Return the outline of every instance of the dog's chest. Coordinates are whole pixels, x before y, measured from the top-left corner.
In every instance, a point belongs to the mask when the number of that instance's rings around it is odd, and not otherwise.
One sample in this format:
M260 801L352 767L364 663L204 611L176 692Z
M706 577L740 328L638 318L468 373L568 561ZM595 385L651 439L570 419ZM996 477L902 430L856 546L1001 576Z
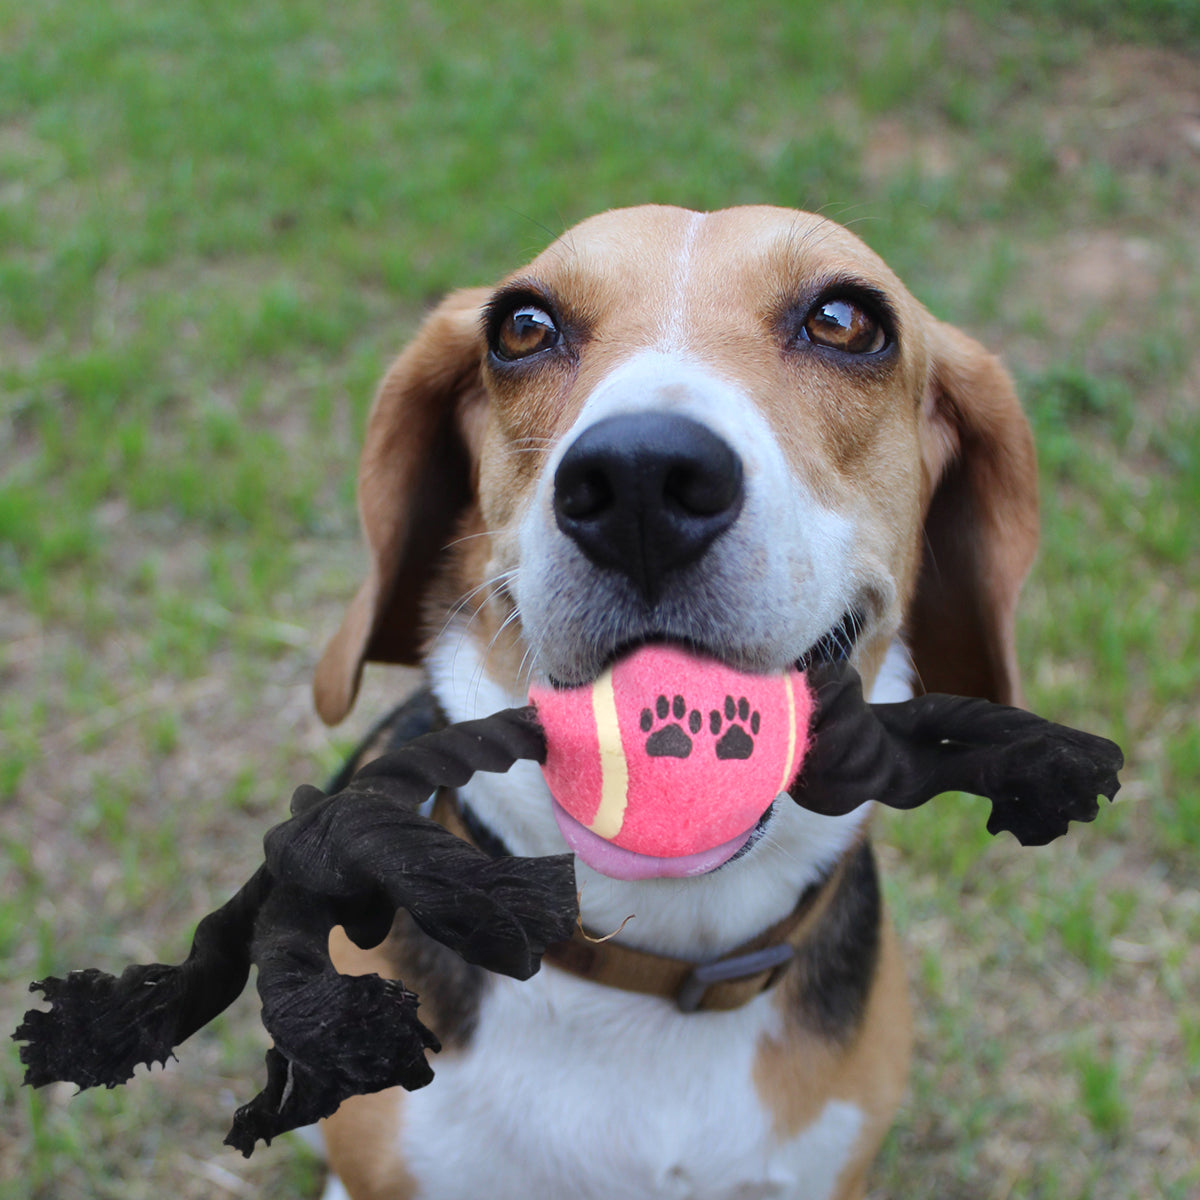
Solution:
M735 1012L682 1015L663 1002L585 983L548 968L526 983L497 980L482 1004L477 1032L467 1050L437 1057L435 1084L406 1097L400 1135L403 1155L423 1198L475 1200L481 1196L527 1200L530 1196L617 1197L685 1197L696 1200L749 1200L772 1197L823 1200L830 1195L863 1123L857 1106L832 1100L800 1135L780 1142L772 1131L773 1118L756 1091L753 1078L755 1057L777 1018L768 995Z

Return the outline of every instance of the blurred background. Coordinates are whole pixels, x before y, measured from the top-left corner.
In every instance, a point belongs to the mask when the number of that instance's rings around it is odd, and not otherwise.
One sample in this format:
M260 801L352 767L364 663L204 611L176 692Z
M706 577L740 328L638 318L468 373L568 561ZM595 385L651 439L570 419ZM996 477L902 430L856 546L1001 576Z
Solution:
M195 921L245 879L297 782L323 780L366 724L409 684L404 674L373 669L353 722L327 732L310 711L310 671L362 571L352 479L373 386L428 304L452 286L493 282L586 214L654 200L707 209L754 201L814 209L848 225L886 258L922 301L1002 354L1017 379L1041 447L1045 540L1021 613L1022 659L1032 708L1120 739L1129 759L1119 803L1060 843L1031 852L985 834L986 801L953 798L878 822L889 900L907 947L920 1039L910 1095L875 1173L873 1198L1200 1196L1200 373L1200 8L1191 0L1012 0L866 0L569 2L514 6L432 3L0 0L0 1028L11 1031L28 1002L27 981L74 968L182 958ZM252 992L166 1069L105 1094L22 1090L16 1046L0 1049L0 1197L314 1197L322 1186L320 1161L290 1136L244 1160L220 1144L235 1106L259 1090L265 1040Z

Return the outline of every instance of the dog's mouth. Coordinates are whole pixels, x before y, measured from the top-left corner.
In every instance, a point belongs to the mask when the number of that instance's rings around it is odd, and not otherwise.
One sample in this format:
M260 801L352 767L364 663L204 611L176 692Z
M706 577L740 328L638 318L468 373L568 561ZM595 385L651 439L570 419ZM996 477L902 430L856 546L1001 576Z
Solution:
M803 673L815 666L849 661L868 621L865 608L856 604L845 611L841 618L794 660L794 668ZM700 642L652 632L620 643L599 660L598 676L617 662L645 646L656 645L672 645L701 657L707 657L737 668L750 669L742 660L752 656L731 654L728 650ZM587 685L592 679L563 680L550 674L547 681L557 690Z
M796 669L804 672L819 664L834 664L849 661L858 642L866 622L866 615L862 608L857 606L847 610L836 624L824 634L796 660Z

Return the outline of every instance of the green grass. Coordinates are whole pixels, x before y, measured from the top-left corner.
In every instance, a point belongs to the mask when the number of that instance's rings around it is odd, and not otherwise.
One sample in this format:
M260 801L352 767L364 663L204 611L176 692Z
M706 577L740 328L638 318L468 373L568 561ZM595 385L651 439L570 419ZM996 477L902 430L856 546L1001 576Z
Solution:
M908 947L920 1035L912 1096L881 1158L873 1196L1115 1197L1194 1194L1200 1122L1200 914L1193 899L1200 884L1200 327L1200 160L1187 137L1200 100L1196 6L1177 0L1023 0L999 17L983 3L579 2L522 11L449 4L175 3L0 3L0 963L0 1026L16 1025L29 979L75 967L179 956L194 920L244 878L295 783L324 776L354 735L319 730L303 690L320 646L358 580L353 474L366 409L378 375L426 306L448 287L495 280L577 220L604 207L655 200L707 208L761 201L819 209L855 228L932 308L1002 352L1017 378L1039 440L1044 501L1043 550L1022 607L1022 655L1030 700L1040 712L1118 737L1129 754L1121 802L1063 843L1031 853L985 835L986 802L954 798L879 822L890 900ZM220 1147L231 1109L258 1089L263 1036L249 1000L189 1044L173 1069L107 1094L26 1093L12 1047L0 1066L0 1197L314 1195L319 1174L301 1147L283 1142L245 1162ZM363 723L400 684L371 677Z

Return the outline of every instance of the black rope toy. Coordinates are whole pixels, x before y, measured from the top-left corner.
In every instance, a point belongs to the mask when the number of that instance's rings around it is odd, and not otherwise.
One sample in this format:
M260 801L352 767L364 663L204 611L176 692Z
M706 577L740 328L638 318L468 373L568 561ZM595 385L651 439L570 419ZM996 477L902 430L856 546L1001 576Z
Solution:
M462 787L477 770L505 772L518 760L546 761L546 737L533 706L431 731L365 765L335 795L304 785L292 795L291 818L266 833L264 863L228 902L199 922L188 958L179 965L130 965L118 978L92 968L30 984L51 1007L28 1011L15 1033L29 1086L66 1080L83 1088L127 1083L138 1064L164 1063L181 1043L227 1008L241 993L254 964L264 1025L272 1040L264 1090L237 1111L225 1142L249 1156L257 1143L331 1115L346 1098L395 1086L418 1089L434 1077L425 1053L441 1046L417 1016L418 997L396 980L339 974L328 957L328 934L338 924L364 950L383 942L397 910L405 908L422 930L475 965L522 980L537 972L547 946L570 939L579 915L573 856L491 857L417 812L435 789ZM800 806L822 815L843 815L869 800L909 810L948 790L990 798L989 833L1010 830L1023 845L1043 845L1066 832L1069 822L1095 819L1099 795L1114 798L1124 757L1114 742L987 701L935 694L893 704L868 704L853 668L829 664L806 674L815 702L808 753L788 793Z

